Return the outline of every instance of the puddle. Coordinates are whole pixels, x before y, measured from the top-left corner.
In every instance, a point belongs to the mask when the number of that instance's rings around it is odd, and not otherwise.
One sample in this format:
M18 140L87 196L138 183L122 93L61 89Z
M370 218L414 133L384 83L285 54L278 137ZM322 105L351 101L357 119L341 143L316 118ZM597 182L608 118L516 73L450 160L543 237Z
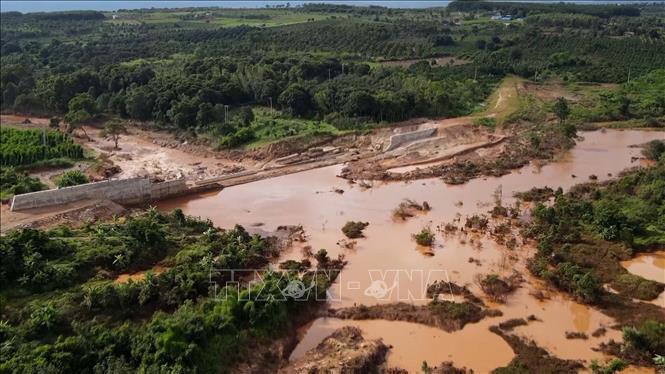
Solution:
M665 251L656 251L658 252L640 254L630 260L624 261L621 262L622 266L628 270L629 272L642 277L648 279L662 283L665 283Z

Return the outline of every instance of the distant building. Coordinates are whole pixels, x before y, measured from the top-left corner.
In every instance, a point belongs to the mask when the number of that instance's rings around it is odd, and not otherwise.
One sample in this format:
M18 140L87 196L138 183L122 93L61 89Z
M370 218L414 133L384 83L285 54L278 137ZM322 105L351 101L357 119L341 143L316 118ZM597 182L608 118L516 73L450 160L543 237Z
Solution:
M491 17L492 20L509 21L513 20L513 16L511 15L506 15L496 14L492 16Z

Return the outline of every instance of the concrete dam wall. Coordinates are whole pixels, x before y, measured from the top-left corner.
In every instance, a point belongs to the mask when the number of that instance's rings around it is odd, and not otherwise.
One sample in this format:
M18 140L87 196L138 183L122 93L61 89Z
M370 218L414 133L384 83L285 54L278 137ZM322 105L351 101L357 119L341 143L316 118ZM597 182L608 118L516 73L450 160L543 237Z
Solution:
M389 146L384 150L387 152L395 149L406 143L430 137L436 133L437 129L435 128L429 128L411 132L396 134L391 136Z
M50 190L28 193L14 196L11 205L12 211L51 206L69 203L87 199L106 199L121 204L137 204L152 200L157 200L184 193L187 189L186 181L182 179L158 183L151 183L147 178L132 178L128 179L109 180Z

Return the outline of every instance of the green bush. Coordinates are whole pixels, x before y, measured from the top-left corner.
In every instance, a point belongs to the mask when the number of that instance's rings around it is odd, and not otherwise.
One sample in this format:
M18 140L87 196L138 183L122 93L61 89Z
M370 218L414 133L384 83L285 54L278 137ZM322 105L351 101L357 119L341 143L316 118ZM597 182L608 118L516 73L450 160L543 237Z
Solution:
M62 174L57 180L56 185L60 188L68 187L82 184L89 183L89 179L84 173L79 170L75 170L71 171L68 171Z
M349 238L354 239L363 237L363 231L370 223L362 222L348 221L342 228L342 232Z
M657 161L660 159L661 155L665 153L665 141L659 140L654 140L647 143L644 147L641 153L649 160Z
M478 118L473 121L474 125L482 126L487 128L487 129L491 131L495 131L497 123L496 119L495 118L487 117L481 117L483 118Z
M665 351L665 323L652 320L648 320L638 327L625 327L623 330L623 337L625 344L639 351L646 353L650 355L661 354Z
M37 178L29 176L27 173L18 171L11 167L0 167L0 198L7 198L19 194L43 190L47 187Z
M435 235L433 231L429 227L425 227L418 233L413 235L414 240L416 241L418 245L425 246L432 246L434 242L435 238Z

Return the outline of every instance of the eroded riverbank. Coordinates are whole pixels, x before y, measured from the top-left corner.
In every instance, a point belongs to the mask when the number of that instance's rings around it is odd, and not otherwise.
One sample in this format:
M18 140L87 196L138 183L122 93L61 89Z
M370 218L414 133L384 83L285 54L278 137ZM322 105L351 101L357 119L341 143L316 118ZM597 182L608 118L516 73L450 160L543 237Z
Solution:
M430 254L421 252L411 236L425 226L435 227L478 213L485 213L493 206L495 192L501 191L504 205L512 204L514 192L545 186L566 188L589 179L593 175L599 180L607 179L628 167L638 166L639 149L630 146L665 137L662 132L609 131L582 133L584 140L559 160L544 166L530 165L502 177L477 179L458 186L447 185L438 179L393 183L375 183L369 188L337 178L342 166L338 165L256 182L218 192L169 200L158 204L159 209L169 210L180 206L185 213L209 218L220 227L231 227L236 223L269 231L286 224L303 225L308 240L293 247L281 260L302 258L302 249L309 245L314 251L325 247L331 256L345 254L348 264L332 288L330 306L336 308L361 304L390 303L406 298L416 303L425 303L423 285L441 279L469 285L473 292L480 295L475 279L477 274L509 274L515 269L522 271L529 249L521 244L512 252L482 234L462 233L447 236L437 235ZM488 330L490 326L512 318L524 318L533 314L538 320L515 329L514 333L531 339L557 357L589 361L604 355L593 350L600 342L620 338L620 332L611 329L612 319L591 308L581 305L543 287L535 280L527 278L527 282L502 304L492 306L504 312L502 317L485 319L450 334L430 327L395 321L347 321L320 319L304 329L304 338L291 357L298 357L337 327L350 324L359 326L369 338L382 337L393 346L388 355L388 366L398 366L411 371L418 369L424 359L433 364L446 360L482 372L507 363L512 357L509 346L499 337ZM392 210L405 199L427 201L433 210L403 221L393 219ZM350 220L370 223L353 249L336 244L344 237L340 228ZM388 286L399 285L378 300L375 293L365 291L381 276ZM475 356L475 346L480 340L487 352L497 352L486 363ZM589 339L566 339L566 332L584 332ZM428 277L423 279L400 276L405 271L415 271ZM608 330L604 336L592 337L593 332L603 327ZM549 299L540 300L531 295L543 290ZM429 347L427 351L413 349L420 345ZM415 345L409 342L427 342Z

